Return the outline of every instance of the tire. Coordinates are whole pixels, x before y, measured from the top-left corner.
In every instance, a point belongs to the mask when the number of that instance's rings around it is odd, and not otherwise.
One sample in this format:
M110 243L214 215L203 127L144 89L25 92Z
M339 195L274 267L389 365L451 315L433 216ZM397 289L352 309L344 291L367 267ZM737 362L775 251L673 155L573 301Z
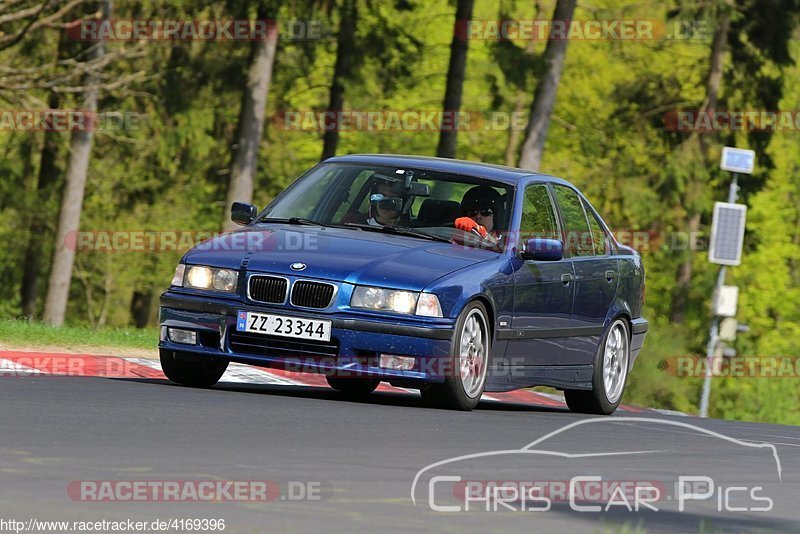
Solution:
M473 301L466 306L459 316L451 346L451 352L445 380L441 383L433 383L421 391L423 402L427 405L438 408L469 411L477 405L484 390L491 352L491 334L486 307L481 302Z
M160 349L160 358L162 371L169 380L183 386L199 388L209 388L216 384L225 372L229 364L228 360L222 360L201 356L195 356L180 352Z
M372 393L378 387L380 379L358 378L346 378L325 376L329 386L343 394L352 397L365 397Z
M577 413L608 415L612 414L618 407L621 402L627 382L628 373L630 365L630 340L628 323L623 318L617 318L612 323L603 338L595 357L592 390L564 390L566 403L570 410Z

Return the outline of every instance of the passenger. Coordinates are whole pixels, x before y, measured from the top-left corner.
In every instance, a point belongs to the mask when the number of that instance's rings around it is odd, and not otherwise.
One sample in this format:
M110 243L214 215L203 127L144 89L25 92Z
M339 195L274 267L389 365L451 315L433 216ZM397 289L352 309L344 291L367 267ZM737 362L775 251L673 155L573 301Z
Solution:
M482 185L471 188L464 196L461 203L461 211L463 216L456 219L454 225L462 231L474 233L490 243L496 244L502 239L501 226L504 216L504 208L501 196L495 189L489 186Z

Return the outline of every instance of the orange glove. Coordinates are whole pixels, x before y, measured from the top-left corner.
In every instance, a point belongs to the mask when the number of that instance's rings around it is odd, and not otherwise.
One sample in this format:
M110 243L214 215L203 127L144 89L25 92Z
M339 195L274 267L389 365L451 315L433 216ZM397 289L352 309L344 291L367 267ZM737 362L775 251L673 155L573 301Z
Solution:
M455 228L459 229L466 232L473 232L477 234L482 238L486 238L488 233L485 227L479 224L469 217L460 217L455 220L454 224Z

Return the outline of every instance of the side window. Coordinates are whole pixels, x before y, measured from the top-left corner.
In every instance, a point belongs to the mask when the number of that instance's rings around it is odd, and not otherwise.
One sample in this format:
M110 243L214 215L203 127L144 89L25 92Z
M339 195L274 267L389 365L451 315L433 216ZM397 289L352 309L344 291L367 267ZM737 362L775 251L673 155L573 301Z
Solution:
M608 254L608 247L606 235L595 213L588 205L583 205L588 216L592 239L594 246L594 254L600 256Z
M564 220L565 227L564 233L565 250L572 256L594 256L594 249L586 215L580 198L576 192L565 186L554 185L555 195Z
M536 237L548 238L555 239L559 238L555 214L553 208L547 188L544 184L536 184L526 187L523 203L522 215L520 227L521 239L525 240Z

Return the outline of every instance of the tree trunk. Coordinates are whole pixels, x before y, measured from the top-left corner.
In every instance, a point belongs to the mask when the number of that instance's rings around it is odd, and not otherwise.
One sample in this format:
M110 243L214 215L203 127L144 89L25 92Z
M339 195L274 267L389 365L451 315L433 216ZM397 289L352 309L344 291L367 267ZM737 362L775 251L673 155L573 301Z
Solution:
M36 304L41 274L43 254L43 247L48 227L44 219L44 214L34 213L29 229L29 236L24 259L24 269L20 291L22 315L32 320L36 317ZM40 158L40 166L37 183L37 198L41 200L49 197L58 178L58 169L56 165L58 150L58 134L46 132ZM60 99L57 93L51 92L48 99L48 105L50 109L59 109Z
M265 113L278 41L277 26L270 25L267 40L253 42L247 84L243 91L241 108L237 130L237 139L233 149L233 161L222 228L231 229L237 225L230 220L230 205L235 201L252 202L254 181L257 168L258 152L263 133ZM260 4L258 20L266 20L267 16L264 4Z
M513 127L515 117L524 111L524 92L521 91L516 94L514 108L512 114L512 119L508 137L504 160L506 166L516 166L516 156L518 149L519 140L521 136L521 130Z
M466 63L469 42L467 32L454 31L450 49L450 56L446 82L446 88L443 106L444 113L451 114L456 117L461 108L463 85L465 79ZM441 129L436 155L439 157L454 158L456 154L457 145L458 123L454 121L445 121L453 124L453 129ZM456 26L472 19L474 0L458 0L456 11Z
M114 281L112 272L112 266L111 255L107 255L105 277L103 287L103 298L97 321L97 326L101 328L105 327L107 323L108 315L111 305Z
M727 43L727 39L730 23L730 14L726 9L720 16L719 23L719 27L716 31L712 45L712 51L710 61L710 67L707 85L707 95L701 111L712 111L716 109L718 94L720 87L724 69L724 56Z
M539 169L552 112L555 102L568 43L568 39L550 39L547 43L544 55L545 70L538 82L531 107L529 120L526 130L526 137L522 147L519 167L535 171ZM557 0L553 16L553 21L562 21L568 24L572 18L577 0Z
M328 111L335 114L342 111L344 105L345 81L351 79L354 64L355 44L356 23L358 14L355 0L343 0L339 32L337 39L337 52L333 78L330 89ZM333 120L333 128L325 131L323 142L322 160L332 157L336 154L339 138L338 120Z
M55 326L63 325L66 310L75 256L75 250L68 246L67 238L76 233L79 228L95 123L85 129L73 132L70 142L69 157L65 179L65 184L59 216L53 259L45 304L44 321ZM84 83L87 88L84 94L83 110L91 117L96 117L98 92L94 86L97 81L94 75L88 74L84 78ZM104 42L100 41L90 46L89 60L101 58L104 53ZM103 0L100 4L103 19L110 19L111 0Z
M713 39L710 60L710 66L706 89L706 97L698 113L715 111L724 68L724 57L730 23L730 14L728 10L724 10L719 16L719 26ZM677 323L683 323L688 302L689 289L693 274L693 253L689 250L683 262L678 267L676 275L676 281L670 309L670 321ZM691 213L688 220L689 233L690 237L699 229L700 213ZM700 136L693 134L686 142L700 142L703 156L707 155L707 142ZM688 201L686 205L691 209L691 205Z
M504 159L505 165L513 167L517 165L517 156L519 152L519 146L522 130L515 127L516 123L516 117L520 116L524 111L527 93L528 94L527 83L530 73L526 73L525 78L525 86L517 88L516 94L514 98L514 106L510 123L509 134ZM535 51L536 41L530 39L526 45L524 53L528 56L532 56ZM534 12L531 20L537 20L541 11L541 4L537 1L534 5Z
M130 312L134 322L134 325L138 328L144 328L148 325L150 318L150 312L152 300L152 293L140 290L136 290L133 294L130 306Z
M693 273L693 264L692 259L695 252L691 250L686 251L687 260L679 265L676 274L676 282L673 294L670 316L670 320L675 323L683 323L686 309L689 299L689 293L691 281ZM699 230L700 222L700 213L691 215L688 225L689 230L688 234L690 243Z

